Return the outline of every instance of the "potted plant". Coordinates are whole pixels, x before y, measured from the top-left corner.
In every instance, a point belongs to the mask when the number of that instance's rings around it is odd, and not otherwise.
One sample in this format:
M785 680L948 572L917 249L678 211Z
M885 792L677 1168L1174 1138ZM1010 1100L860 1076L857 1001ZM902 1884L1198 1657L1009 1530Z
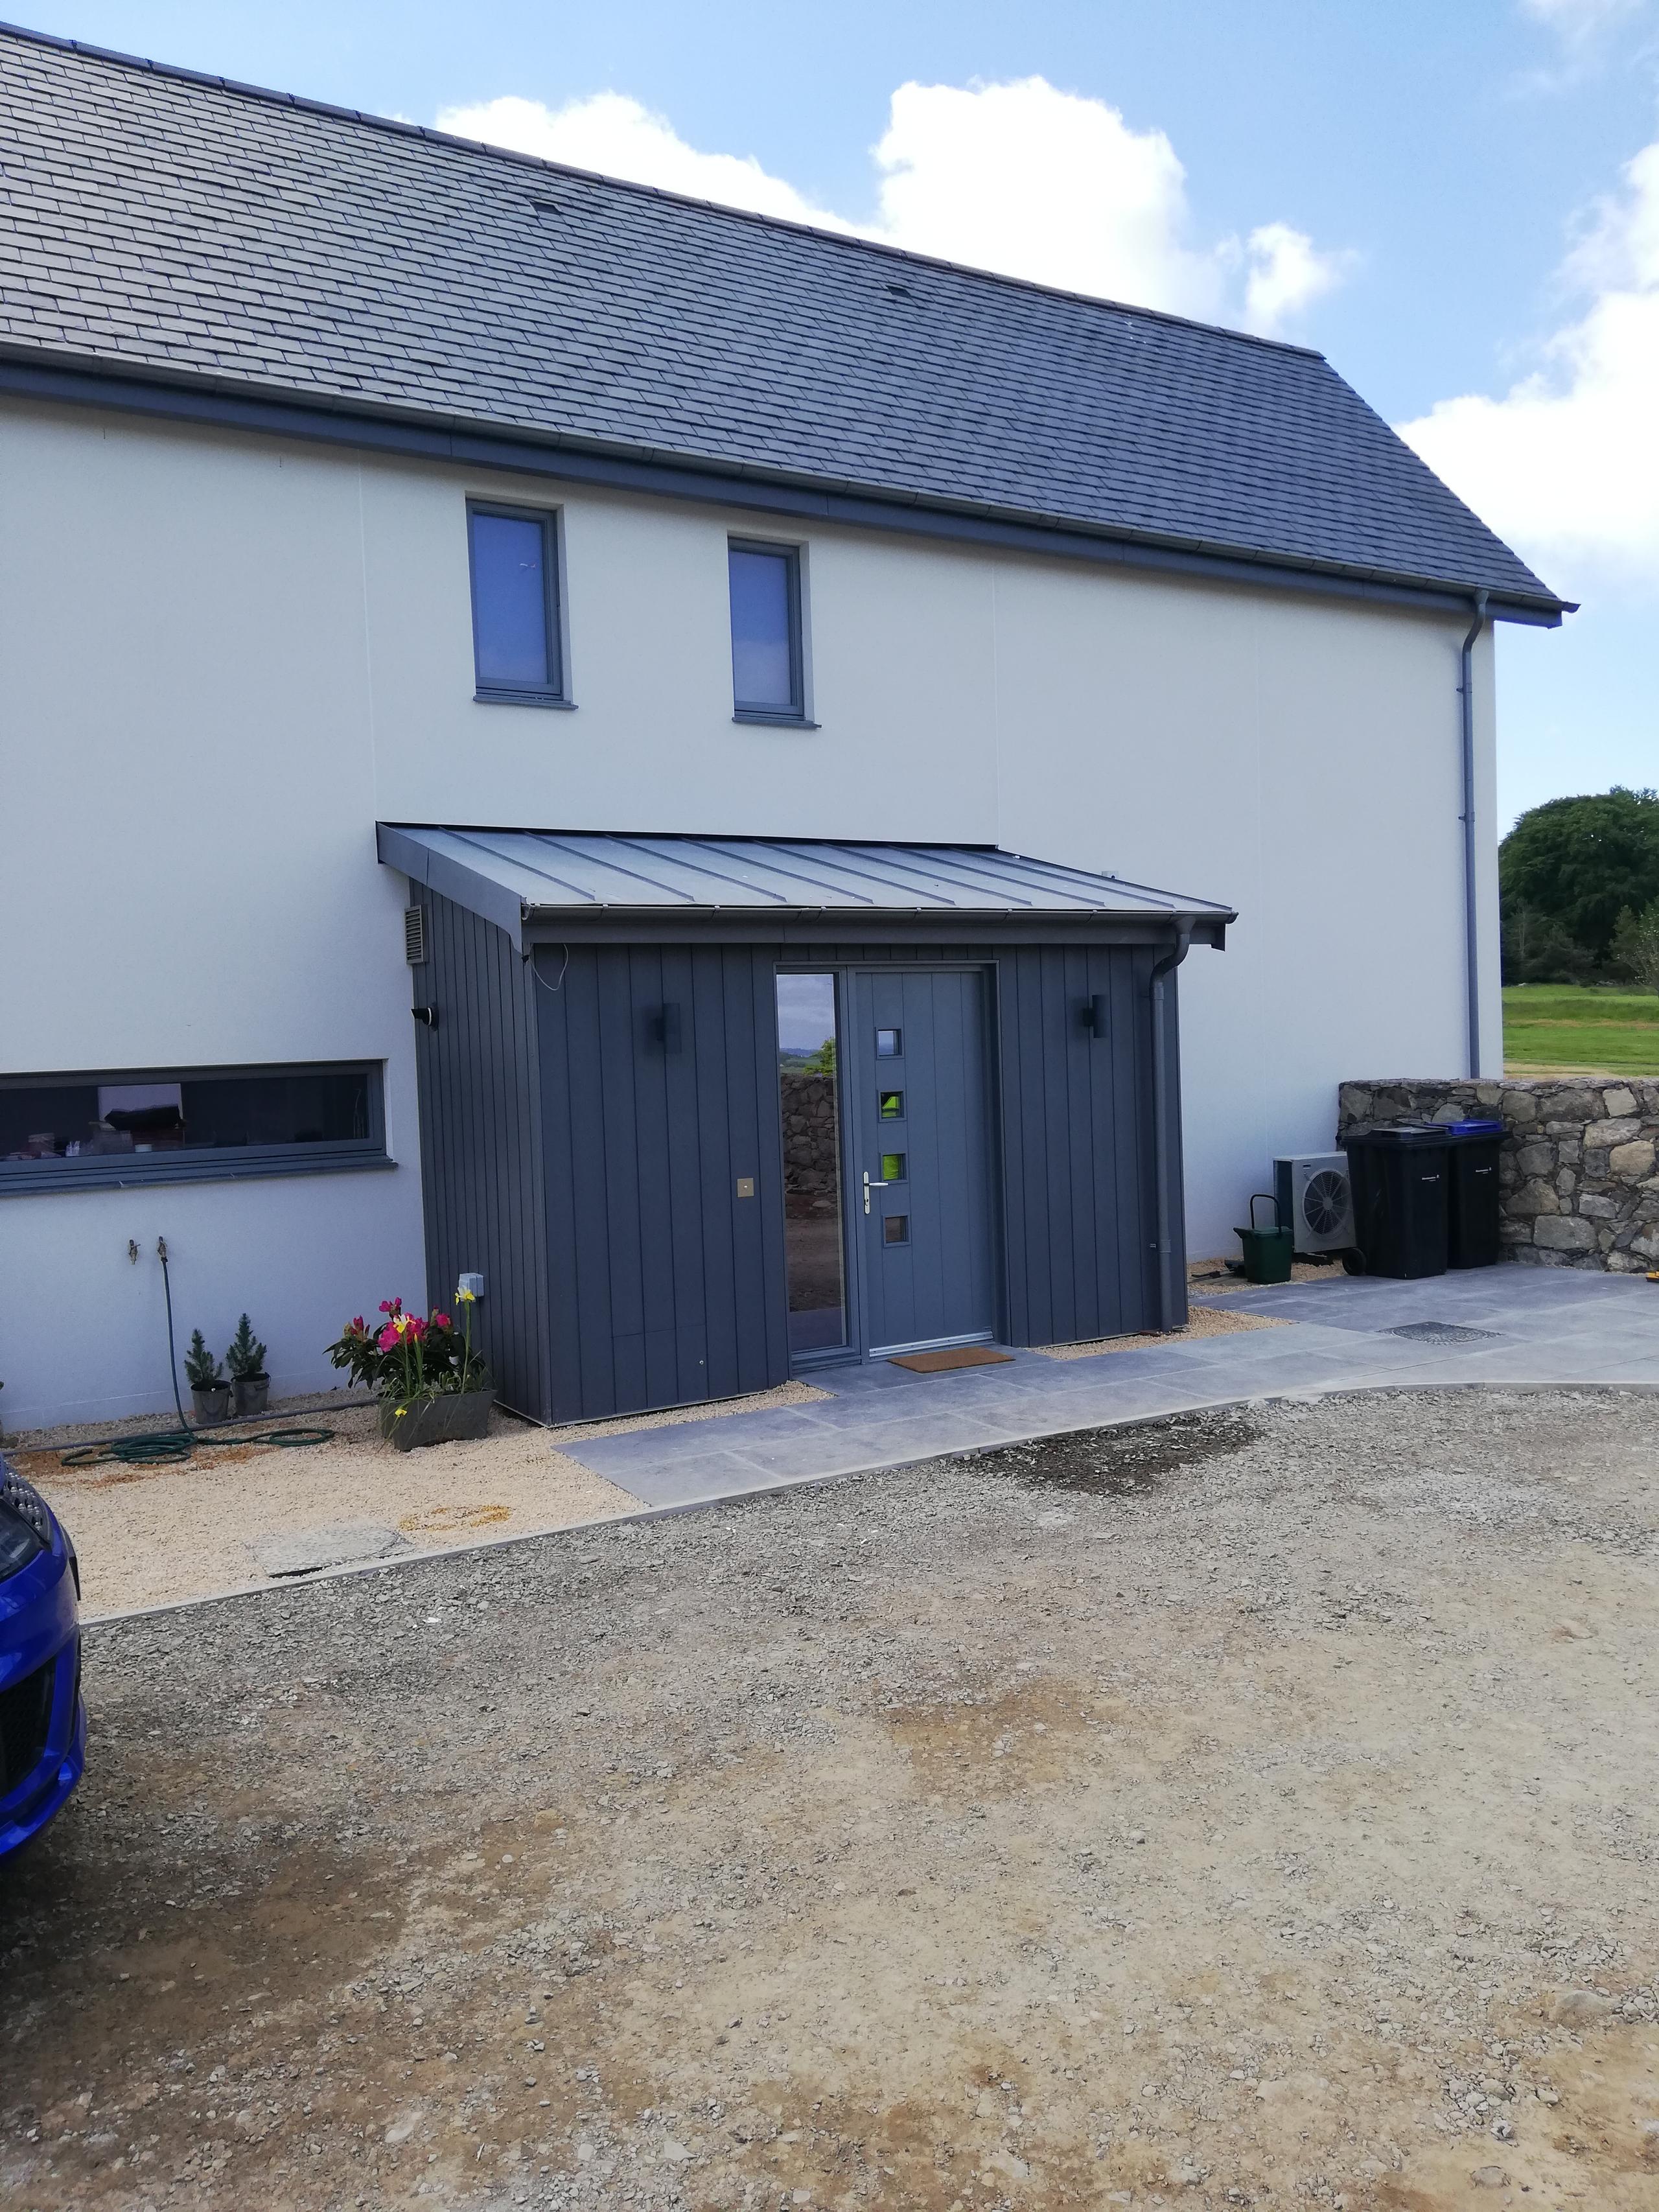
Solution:
M264 1365L267 1346L253 1336L248 1314L242 1315L226 1355L238 1417L256 1416L264 1412L268 1400L270 1379Z
M184 1363L197 1419L204 1425L220 1423L230 1419L232 1385L222 1371L218 1358L208 1348L199 1328L194 1331Z
M398 1449L485 1436L495 1392L488 1368L471 1344L473 1292L460 1287L455 1296L463 1317L459 1327L450 1316L435 1310L425 1317L405 1311L400 1299L381 1302L382 1323L372 1328L362 1316L354 1318L328 1352L332 1364L349 1372L353 1381L373 1389L379 1399L381 1433Z

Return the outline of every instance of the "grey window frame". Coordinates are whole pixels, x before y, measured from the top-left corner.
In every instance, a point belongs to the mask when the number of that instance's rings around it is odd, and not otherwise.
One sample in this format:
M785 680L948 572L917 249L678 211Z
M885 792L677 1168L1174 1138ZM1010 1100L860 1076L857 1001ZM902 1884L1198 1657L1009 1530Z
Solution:
M61 1071L0 1075L0 1089L9 1094L31 1089L161 1084L325 1074L368 1076L369 1134L362 1139L254 1146L184 1147L158 1154L118 1153L36 1162L0 1160L0 1197L23 1197L56 1192L386 1169L398 1165L386 1148L384 1061L359 1060Z
M562 709L573 708L567 684L568 656L564 635L562 551L558 511L469 496L465 503L470 599L474 655L475 703L514 704ZM542 530L544 547L544 618L554 679L543 686L505 685L485 679L478 665L478 602L473 520L478 515L538 524Z
M733 718L738 723L811 729L818 726L807 716L806 664L804 627L802 547L798 544L732 535L727 540L728 629L732 660ZM786 562L792 703L786 708L772 704L744 703L736 695L735 646L730 586L730 556L734 551L781 558Z

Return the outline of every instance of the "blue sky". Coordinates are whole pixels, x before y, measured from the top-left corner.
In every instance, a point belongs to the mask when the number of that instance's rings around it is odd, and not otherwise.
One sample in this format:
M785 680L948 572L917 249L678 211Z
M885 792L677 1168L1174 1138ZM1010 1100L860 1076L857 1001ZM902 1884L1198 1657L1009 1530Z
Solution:
M29 11L40 28L368 109L452 124L595 165L869 228L925 248L1273 330L1318 346L1561 591L1586 603L1561 633L1500 632L1501 795L1505 814L1561 792L1659 781L1659 0L1134 0L839 2L836 6L609 0L602 6L289 1L283 6L79 0Z

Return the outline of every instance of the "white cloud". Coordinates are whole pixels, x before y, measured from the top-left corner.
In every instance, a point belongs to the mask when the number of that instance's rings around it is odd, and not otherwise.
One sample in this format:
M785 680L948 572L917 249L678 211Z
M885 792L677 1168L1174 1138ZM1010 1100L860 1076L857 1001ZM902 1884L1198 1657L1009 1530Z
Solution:
M1659 591L1659 141L1626 166L1623 195L1601 207L1595 226L1565 264L1568 281L1595 292L1585 312L1545 342L1540 368L1499 398L1472 394L1444 400L1401 433L1490 525L1535 559L1558 564L1570 589L1572 572L1597 570Z
M1522 0L1523 11L1572 44L1591 40L1642 11L1646 0Z
M438 116L439 129L562 163L786 219L845 229L851 227L807 201L787 183L769 174L753 157L700 152L678 137L668 120L625 95L605 92L553 110L537 100L507 95L470 106L445 110Z
M1076 290L1277 332L1344 277L1352 257L1321 251L1306 234L1279 221L1206 246L1191 240L1184 167L1163 131L1134 130L1114 107L1032 79L961 88L907 83L893 93L887 130L873 149L877 216L860 224L812 203L751 157L700 151L680 138L667 118L617 93L599 94L555 110L529 99L507 97L441 113L439 127L551 159L736 206L878 239L886 243Z

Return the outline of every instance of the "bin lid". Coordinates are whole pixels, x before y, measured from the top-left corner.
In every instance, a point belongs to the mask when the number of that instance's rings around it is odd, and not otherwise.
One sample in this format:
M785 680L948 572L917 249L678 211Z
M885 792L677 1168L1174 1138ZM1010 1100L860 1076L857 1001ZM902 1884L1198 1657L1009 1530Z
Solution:
M1466 1119L1446 1125L1451 1135L1464 1138L1501 1138L1505 1133L1505 1126L1501 1120L1486 1119Z
M1404 1123L1387 1126L1361 1126L1350 1130L1341 1141L1345 1148L1356 1146L1407 1148L1444 1147L1449 1141L1450 1133L1446 1124Z

